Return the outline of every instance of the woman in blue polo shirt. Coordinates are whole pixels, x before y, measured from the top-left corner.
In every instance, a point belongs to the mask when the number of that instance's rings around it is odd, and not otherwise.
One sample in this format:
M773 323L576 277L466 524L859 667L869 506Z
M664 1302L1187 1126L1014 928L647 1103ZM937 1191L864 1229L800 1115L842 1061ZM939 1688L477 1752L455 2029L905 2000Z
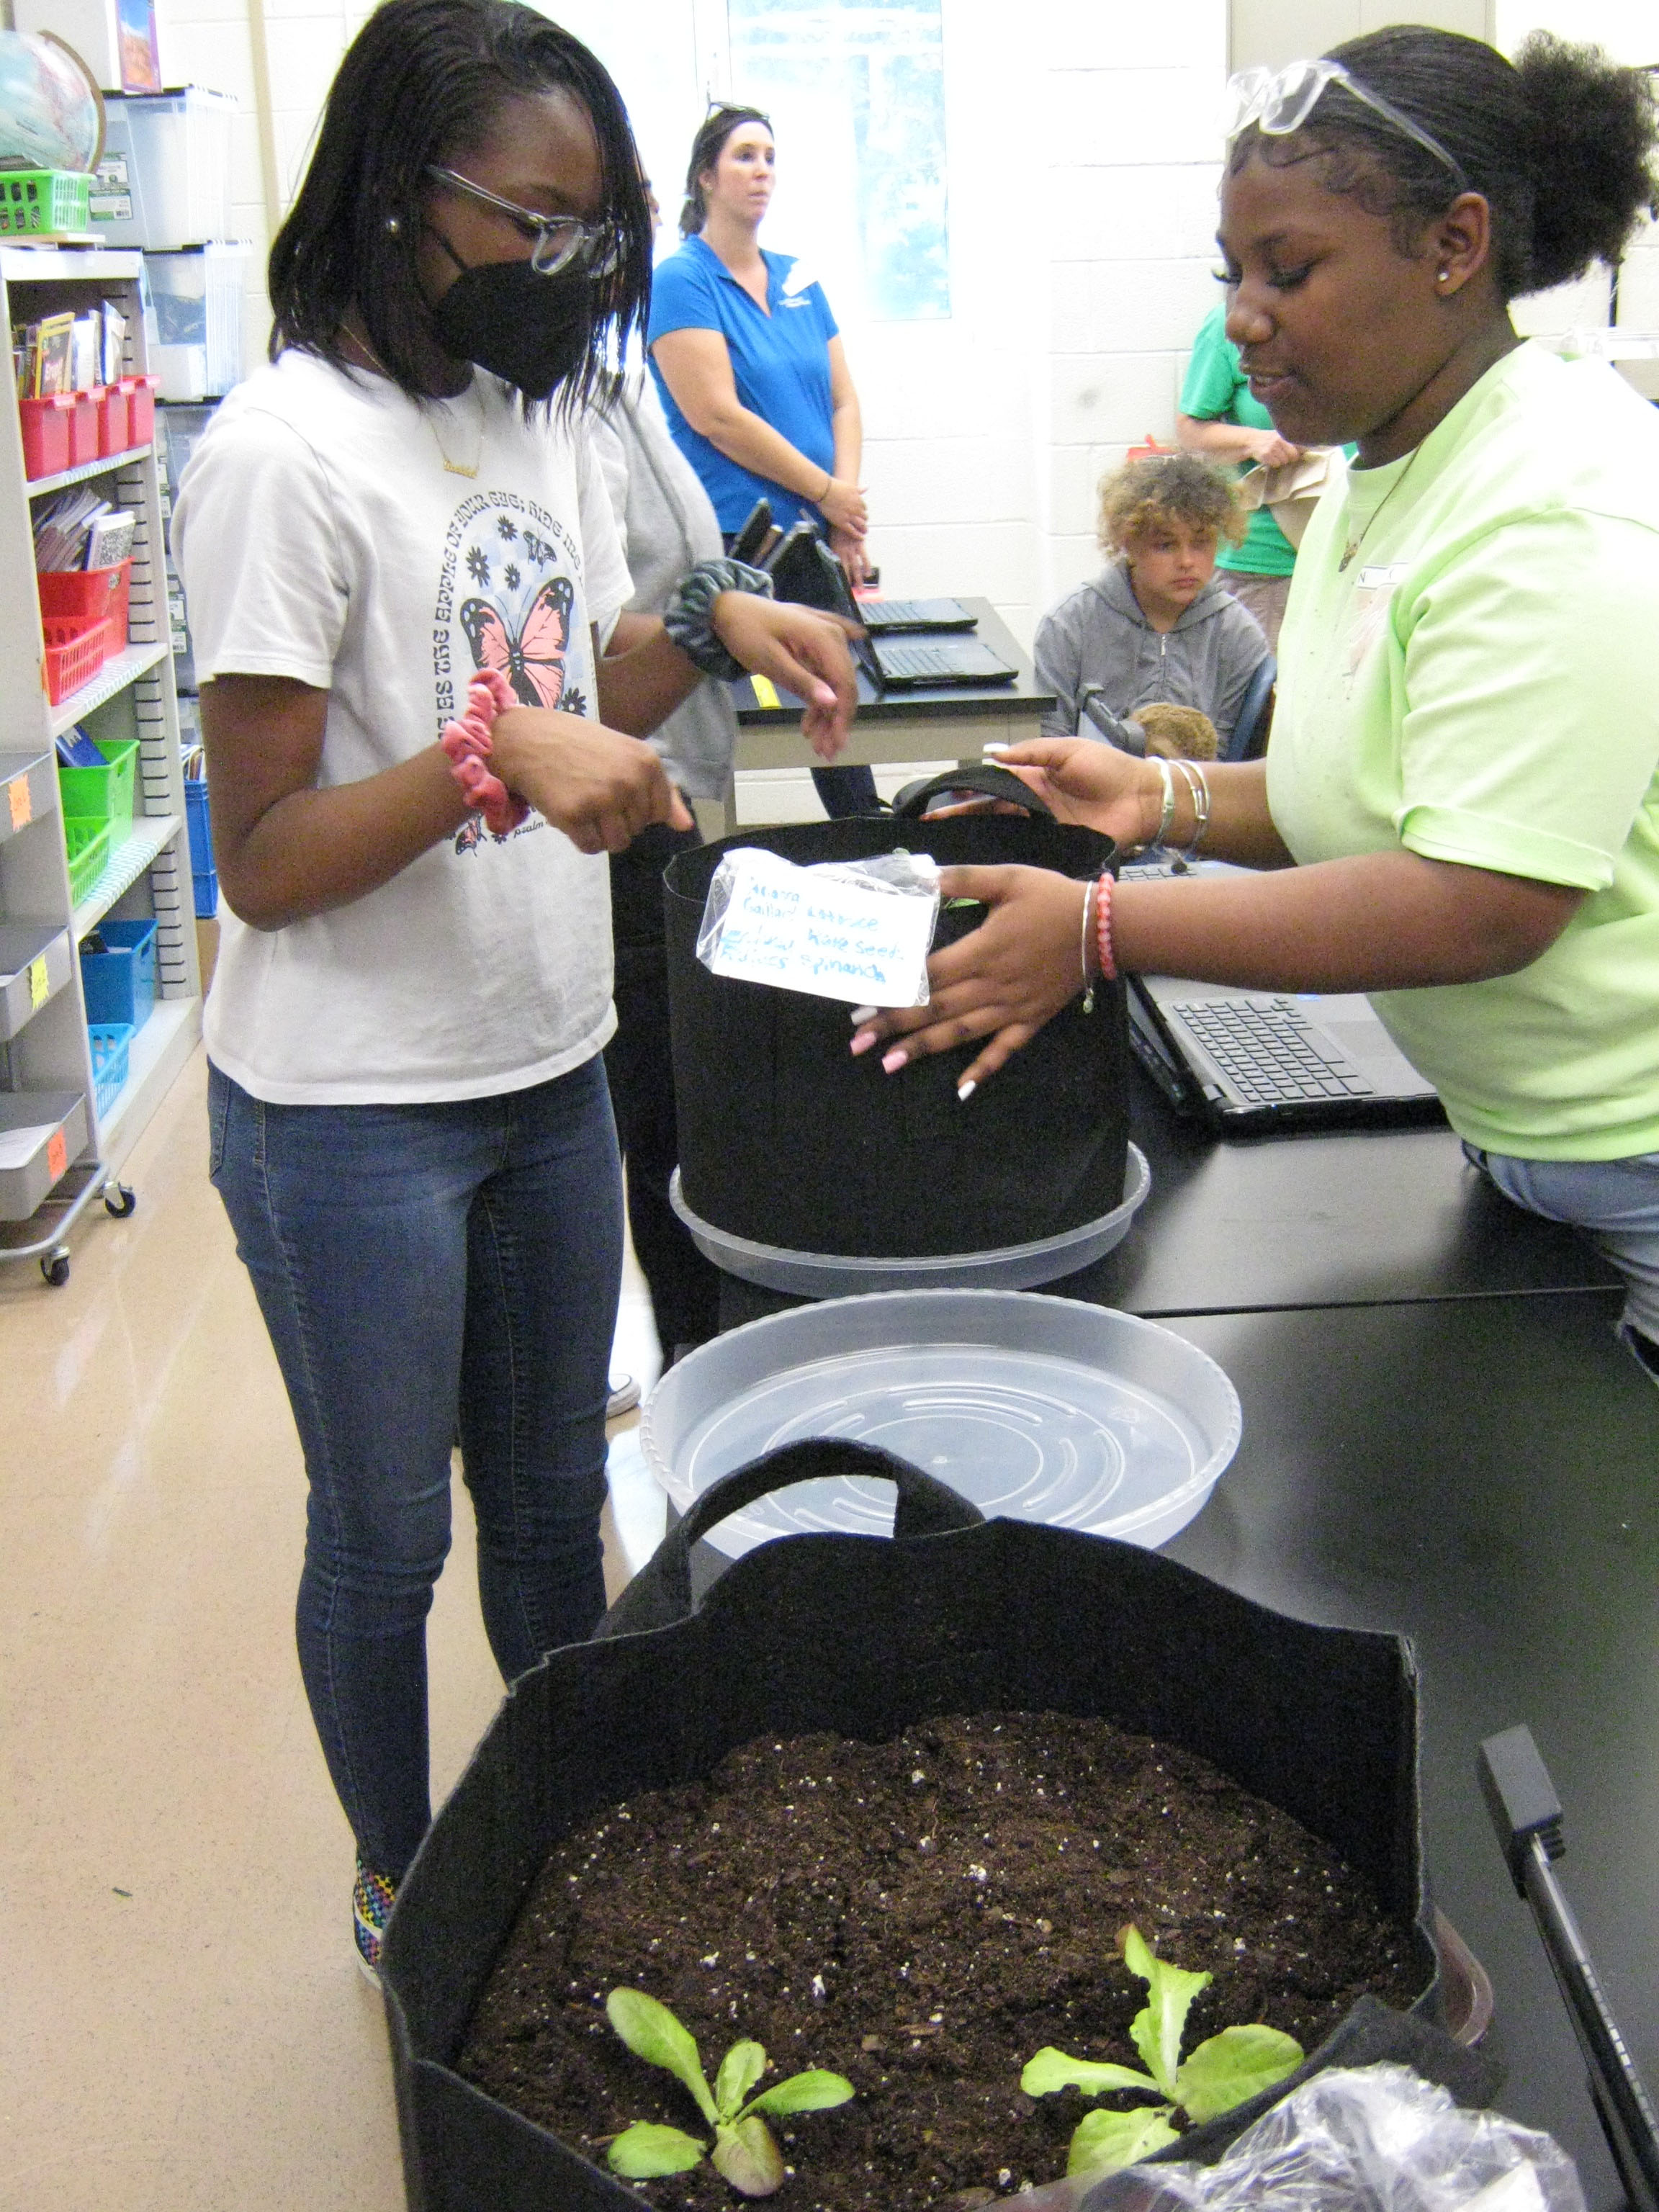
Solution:
M853 581L862 579L867 511L860 482L862 437L860 407L835 319L821 287L790 257L763 250L757 237L775 185L775 149L768 118L750 107L722 106L710 113L694 140L680 223L686 244L654 272L647 343L654 374L672 436L705 485L728 539L763 497L782 529L803 518L821 523ZM819 796L832 816L872 811L877 796L870 770L856 767L814 770Z

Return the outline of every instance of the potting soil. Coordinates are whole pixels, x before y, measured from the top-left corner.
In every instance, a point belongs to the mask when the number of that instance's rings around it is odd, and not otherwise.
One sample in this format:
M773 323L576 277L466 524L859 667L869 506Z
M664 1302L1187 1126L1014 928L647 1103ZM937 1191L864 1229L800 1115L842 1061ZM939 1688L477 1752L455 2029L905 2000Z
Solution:
M605 2139L640 2119L710 2135L690 2097L671 2075L630 2056L606 2020L605 1997L617 1985L641 1988L670 2006L697 2039L709 2083L732 2041L758 2039L772 2063L763 2087L808 2067L839 2071L856 2087L850 2105L772 2122L791 2172L775 2203L792 2212L958 2212L1062 2174L1070 2133L1091 2102L1073 2089L1035 2100L1019 2090L1020 2068L1041 2046L1141 2069L1127 2030L1146 1993L1117 1954L1116 1931L1133 1921L1163 1958L1216 1978L1192 2006L1185 2050L1229 2025L1263 2021L1314 2048L1364 1991L1405 2008L1419 1993L1409 1929L1386 1919L1368 1886L1297 1824L1196 1756L1093 1719L1049 1714L989 1714L931 1720L880 1746L828 1735L750 1742L726 1756L708 1782L649 1794L586 1820L552 1851L485 1989L457 2065L479 2087L603 2165ZM639 2186L642 2201L677 2211L728 2212L743 2200L708 2166Z

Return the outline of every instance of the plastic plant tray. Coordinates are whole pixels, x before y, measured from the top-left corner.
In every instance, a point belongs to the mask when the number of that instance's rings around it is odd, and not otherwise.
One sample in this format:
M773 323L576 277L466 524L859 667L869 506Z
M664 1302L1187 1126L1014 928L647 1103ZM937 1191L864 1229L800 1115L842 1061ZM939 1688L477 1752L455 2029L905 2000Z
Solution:
M1127 1149L1124 1197L1117 1207L1093 1222L1051 1237L975 1253L904 1258L872 1258L802 1252L755 1243L716 1228L695 1214L684 1200L678 1169L670 1181L671 1203L699 1249L712 1263L742 1279L777 1291L822 1299L878 1291L945 1288L1024 1290L1078 1273L1121 1242L1152 1187L1151 1170L1144 1154L1132 1142Z
M844 1437L879 1446L936 1474L987 1512L1109 1535L1155 1549L1198 1513L1237 1449L1243 1423L1237 1392L1217 1364L1168 1328L1112 1310L1026 1291L927 1290L836 1299L773 1316L721 1335L676 1364L653 1390L643 1416L641 1441L649 1470L682 1512L717 1478L792 1440ZM840 1478L797 1486L720 1522L708 1540L732 1557L775 1535L810 1532L890 1533L892 1495L885 1486Z

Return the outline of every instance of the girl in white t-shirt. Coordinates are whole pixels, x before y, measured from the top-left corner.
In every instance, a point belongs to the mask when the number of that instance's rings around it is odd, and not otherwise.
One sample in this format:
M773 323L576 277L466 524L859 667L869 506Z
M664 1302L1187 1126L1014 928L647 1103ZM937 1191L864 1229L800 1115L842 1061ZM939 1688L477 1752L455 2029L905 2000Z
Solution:
M645 733L710 673L753 666L808 701L806 734L827 756L842 741L854 692L843 637L809 610L774 605L727 562L695 570L666 619L620 612L632 590L580 420L612 344L641 318L651 234L625 111L600 64L547 18L507 0L388 0L359 34L334 82L312 167L270 257L274 358L225 401L185 477L173 528L198 653L219 871L230 911L207 1016L212 1169L261 1303L301 1432L311 1490L297 1635L311 1711L357 1844L356 1939L371 1972L392 1894L429 1821L424 1621L449 1540L450 1451L457 1425L477 1516L483 1619L505 1678L592 1629L604 1607L598 1522L605 1490L606 1374L621 1261L619 1176L600 1052L613 1026L606 854L650 823L688 822ZM486 738L439 743L487 672L501 706Z

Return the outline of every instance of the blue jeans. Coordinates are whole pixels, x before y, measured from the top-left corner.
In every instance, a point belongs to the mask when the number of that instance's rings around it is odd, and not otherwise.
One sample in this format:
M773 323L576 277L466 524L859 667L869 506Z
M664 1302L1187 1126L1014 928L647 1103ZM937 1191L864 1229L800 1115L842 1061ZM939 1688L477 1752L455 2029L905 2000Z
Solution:
M615 1133L600 1058L525 1091L449 1103L341 1107L267 1105L210 1069L210 1176L227 1208L280 1364L303 1448L310 1491L296 1624L302 1677L329 1770L366 1865L397 1881L430 1823L425 1621L450 1541L451 1453L459 1420L465 1474L477 1517L480 1595L485 1627L501 1675L510 1681L551 1648L588 1636L605 1608L599 1518L605 1494L605 1409L622 1254L621 1195Z
M1659 1346L1659 1153L1604 1161L1536 1160L1487 1153L1465 1143L1464 1153L1512 1202L1544 1218L1578 1227L1625 1280L1627 1296L1619 1327L1622 1337L1633 1332Z

